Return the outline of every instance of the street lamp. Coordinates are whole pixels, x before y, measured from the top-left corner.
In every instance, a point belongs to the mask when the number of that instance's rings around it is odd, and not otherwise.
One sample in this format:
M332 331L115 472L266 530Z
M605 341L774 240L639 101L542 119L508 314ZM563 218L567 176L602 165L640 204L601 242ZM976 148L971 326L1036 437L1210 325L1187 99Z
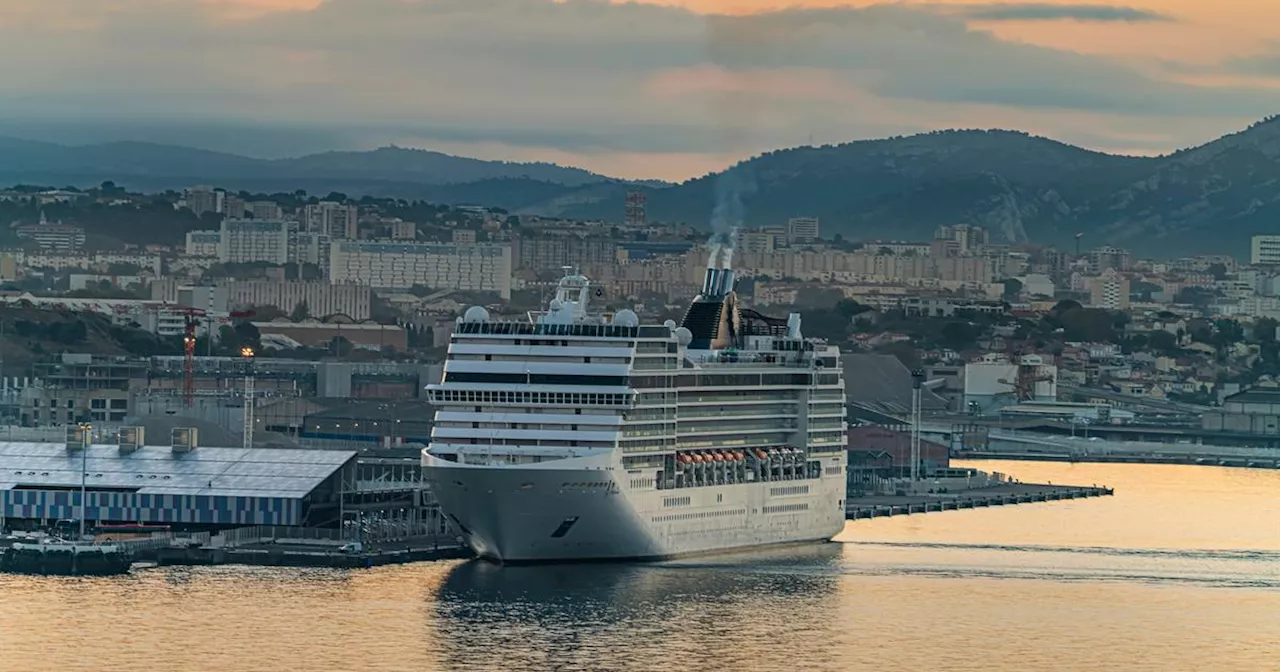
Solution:
M83 541L85 537L85 532L87 513L87 454L91 441L91 425L84 423L80 423L79 428L81 432L82 444L81 452L82 456L81 475L81 488L79 526L79 536L77 541Z
M254 418L254 400L253 359L256 351L251 347L246 346L241 348L240 354L245 363L245 370L243 443L243 447L247 449L253 447Z

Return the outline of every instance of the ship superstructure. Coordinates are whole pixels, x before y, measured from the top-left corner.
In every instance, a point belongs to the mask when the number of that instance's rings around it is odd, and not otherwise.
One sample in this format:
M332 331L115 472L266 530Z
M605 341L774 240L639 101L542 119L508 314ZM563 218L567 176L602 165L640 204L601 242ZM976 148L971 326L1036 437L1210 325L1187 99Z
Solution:
M423 454L425 477L449 519L479 555L503 562L666 558L773 544L831 539L843 527L845 482L845 403L838 348L801 335L799 314L774 319L738 305L733 270L713 257L701 289L680 323L643 325L630 309L610 315L590 311L591 282L576 272L563 277L547 309L522 321L496 321L481 307L470 308L458 322L451 338L443 381L427 388L437 412L430 447Z

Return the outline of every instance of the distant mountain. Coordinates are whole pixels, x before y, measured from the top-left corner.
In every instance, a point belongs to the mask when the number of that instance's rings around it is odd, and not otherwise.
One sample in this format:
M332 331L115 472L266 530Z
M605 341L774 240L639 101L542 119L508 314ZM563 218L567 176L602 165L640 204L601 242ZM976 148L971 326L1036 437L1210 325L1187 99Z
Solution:
M781 225L791 216L820 216L824 235L840 234L849 239L929 239L938 225L966 222L988 227L997 241L1070 244L1076 232L1083 232L1085 245L1121 244L1142 255L1163 256L1206 252L1242 254L1254 232L1275 232L1280 218L1280 119L1274 117L1207 144L1160 157L1130 157L1105 154L1010 130L943 131L912 136L773 151L734 166L731 181L721 172L675 185L614 180L580 169L552 165L493 162L391 147L368 152L331 152L292 159L267 161L207 151L140 143L120 143L75 147L0 138L0 183L92 184L109 179L131 188L160 189L212 183L236 190L331 192L489 205L529 214L621 220L627 191L644 190L651 221L682 221L705 227L724 187L738 184L745 226Z
M612 179L582 169L546 163L519 163L473 159L424 150L388 147L366 152L328 152L290 159L266 160L190 148L135 142L120 142L80 146L71 146L0 137L0 177L12 181L89 185L109 179L125 186L150 189L179 188L205 182L238 189L269 181L373 183L382 182L424 185L461 184L483 180L524 179L575 187Z
M948 131L822 147L804 147L767 153L739 164L734 182L747 184L742 193L745 226L781 225L791 216L819 216L824 235L840 234L850 239L929 239L938 225L966 222L988 227L998 241L1070 244L1076 232L1083 232L1086 247L1118 243L1146 255L1178 255L1204 252L1243 254L1251 234L1276 230L1280 217L1280 120L1272 117L1245 130L1198 147L1159 157L1132 157L1103 154L1014 131ZM717 184L724 174L713 174L668 188L648 190L648 212L651 219L684 221L705 226L717 199ZM579 198L567 193L527 211L568 216L616 218L623 208L624 188L595 185Z

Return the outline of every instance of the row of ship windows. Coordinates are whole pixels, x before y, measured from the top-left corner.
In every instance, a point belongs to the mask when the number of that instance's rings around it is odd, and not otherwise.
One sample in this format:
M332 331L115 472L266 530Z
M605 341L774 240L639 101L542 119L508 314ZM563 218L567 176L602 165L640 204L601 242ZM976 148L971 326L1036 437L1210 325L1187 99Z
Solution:
M685 506L691 505L691 496L675 496L673 497L665 497L663 501L664 507Z
M651 522L671 522L711 518L717 518L731 516L741 516L746 514L745 509L733 509L731 510L724 510L700 512L694 512L678 514L671 514L653 517Z
M655 486L655 479L651 478L630 479L630 487L634 489L651 488Z
M432 395L436 401L445 402L471 403L476 402L492 403L566 405L605 405L618 406L627 405L630 394L615 394L542 392L499 391L447 390L437 390Z
M524 362L547 363L586 363L609 364L631 364L631 357L571 356L537 356L521 355L475 354L449 353L446 359L460 361Z
M801 485L797 486L792 486L774 487L770 489L770 496L787 496L809 494L810 490L810 486L806 485Z
M766 514L795 512L809 510L809 503L791 503L793 504L772 505L762 507L762 511Z

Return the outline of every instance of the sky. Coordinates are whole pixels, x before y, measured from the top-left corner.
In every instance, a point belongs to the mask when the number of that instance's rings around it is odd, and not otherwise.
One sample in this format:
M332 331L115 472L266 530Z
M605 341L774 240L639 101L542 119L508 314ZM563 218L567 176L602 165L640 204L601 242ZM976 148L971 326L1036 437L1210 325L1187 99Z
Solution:
M805 144L829 144L948 128L1013 128L1104 151L1152 155L1198 144L1280 111L1280 3L1273 0L1039 0L787 0L187 0L0 0L0 134L73 143L128 139L172 143L265 157L396 144L493 159L555 161L622 177L682 180L717 170L762 151Z

